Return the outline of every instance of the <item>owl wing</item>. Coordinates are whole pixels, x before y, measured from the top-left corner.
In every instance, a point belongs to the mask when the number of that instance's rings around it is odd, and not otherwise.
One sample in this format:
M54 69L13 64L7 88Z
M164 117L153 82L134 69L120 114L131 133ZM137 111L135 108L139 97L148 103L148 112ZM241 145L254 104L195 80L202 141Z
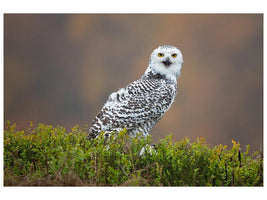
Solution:
M112 93L105 104L100 112L95 118L92 123L91 130L92 134L95 134L101 131L105 131L112 130L119 128L126 128L128 131L150 120L159 120L168 109L173 101L176 91L172 86L167 84L163 84L160 80L143 80L141 79L130 84L125 88L123 88L116 92Z

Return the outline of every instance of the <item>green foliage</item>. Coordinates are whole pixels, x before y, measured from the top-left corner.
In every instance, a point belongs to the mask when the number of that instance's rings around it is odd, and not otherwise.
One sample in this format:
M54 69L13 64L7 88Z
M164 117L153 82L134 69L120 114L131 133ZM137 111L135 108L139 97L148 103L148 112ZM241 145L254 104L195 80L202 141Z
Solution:
M153 150L150 146L151 138L129 138L126 130L107 138L102 134L97 139L91 140L87 140L87 135L85 131L77 126L73 127L71 132L67 133L63 127L56 127L40 124L34 129L32 125L24 130L16 131L15 126L7 123L4 133L4 185L86 185L90 186L105 185L120 186L118 185L131 186L263 186L263 157L261 153L257 152L249 156L249 145L245 152L240 152L240 144L233 141L233 146L228 150L226 146L220 145L211 148L202 137L193 142L186 138L179 142L173 144L171 135L160 141ZM139 155L143 147L145 148L143 155Z

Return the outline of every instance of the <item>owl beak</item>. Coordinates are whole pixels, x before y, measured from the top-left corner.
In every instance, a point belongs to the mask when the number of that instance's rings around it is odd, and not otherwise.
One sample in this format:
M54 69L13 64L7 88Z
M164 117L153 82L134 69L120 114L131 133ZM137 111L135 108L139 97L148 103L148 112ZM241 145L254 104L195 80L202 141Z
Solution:
M163 64L167 67L168 67L172 64L169 59L169 57L167 57L167 58L164 62L163 60Z

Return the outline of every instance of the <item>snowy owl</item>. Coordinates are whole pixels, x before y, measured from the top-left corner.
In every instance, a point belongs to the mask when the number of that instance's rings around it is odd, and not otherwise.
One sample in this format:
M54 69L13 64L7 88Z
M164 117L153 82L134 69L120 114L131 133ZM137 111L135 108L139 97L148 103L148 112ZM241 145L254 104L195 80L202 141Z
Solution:
M129 84L124 88L119 89L118 91L111 94L99 113L94 119L89 130L88 138L94 138L98 136L101 131L105 131L107 133L114 131L119 131L126 128L130 137L135 137L138 133L142 133L146 137L155 125L164 115L174 101L177 91L177 80L180 75L183 62L183 57L181 52L178 48L168 45L157 47L153 52L152 52L147 69L141 78Z

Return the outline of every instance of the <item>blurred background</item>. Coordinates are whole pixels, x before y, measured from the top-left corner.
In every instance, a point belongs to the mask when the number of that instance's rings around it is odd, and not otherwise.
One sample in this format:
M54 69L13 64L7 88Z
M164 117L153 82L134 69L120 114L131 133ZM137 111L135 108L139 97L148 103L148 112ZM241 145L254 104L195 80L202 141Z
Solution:
M176 100L170 109L152 131L152 135L155 142L172 132L174 141L178 141L187 136L193 139L204 136L208 143L213 145L222 144L231 146L232 139L239 141L243 146L250 144L253 150L262 150L263 146L263 14L88 14L84 15L76 14L63 15L59 14L4 14L4 119L16 124L19 129L29 126L31 120L35 126L39 123L64 126L69 131L76 123L80 126L86 124L90 125L91 121L100 110L111 92L115 91L140 77L146 69L152 51L159 46L167 44L176 46L182 51L184 58L184 63L181 75L178 81L178 92Z

